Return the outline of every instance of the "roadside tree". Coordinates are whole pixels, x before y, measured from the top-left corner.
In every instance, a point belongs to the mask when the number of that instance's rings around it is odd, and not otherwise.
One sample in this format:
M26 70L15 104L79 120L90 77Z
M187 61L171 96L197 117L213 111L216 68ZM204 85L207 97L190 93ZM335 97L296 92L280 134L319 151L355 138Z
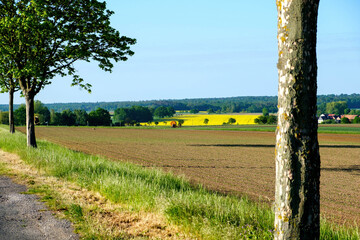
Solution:
M0 12L1 16L0 27L0 42L1 64L11 67L8 72L17 80L25 98L27 113L27 144L32 147L36 147L34 116L34 98L46 85L51 84L51 79L58 75L63 76L69 75L73 77L72 86L76 85L90 91L91 85L84 82L82 78L76 74L74 63L82 60L88 62L92 60L98 62L101 69L105 71L111 71L113 64L110 60L119 61L126 61L128 56L134 55L129 46L136 43L135 39L120 36L119 32L110 26L110 16L114 13L106 9L106 2L95 0L90 1L84 0L54 0L50 2L43 0L0 0Z
M10 65L12 64L11 62L7 62L1 58L5 55L0 54L0 93L3 93L8 92L9 94L9 112L8 110L9 116L9 129L10 133L15 133L15 125L14 112L13 101L14 97L14 93L19 90L19 88L17 80L13 77L11 72L9 70L11 69ZM3 17L3 15L0 11L0 17ZM0 10L1 12L1 7Z
M278 53L279 57L278 66L279 85L278 90L278 125L276 133L276 150L275 154L276 170L275 203L275 223L274 239L319 239L320 231L320 194L319 190L320 180L320 158L317 132L318 126L316 114L317 94L317 71L316 48L317 21L319 0L301 0L283 1L277 0L278 20Z

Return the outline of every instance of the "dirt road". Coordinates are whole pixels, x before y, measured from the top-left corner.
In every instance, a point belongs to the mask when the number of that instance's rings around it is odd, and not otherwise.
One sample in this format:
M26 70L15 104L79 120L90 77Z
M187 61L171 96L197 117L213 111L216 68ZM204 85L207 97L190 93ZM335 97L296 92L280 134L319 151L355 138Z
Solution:
M48 239L54 240L79 239L77 235L73 233L71 225L68 221L56 219L51 212L47 210L46 206L41 202L39 200L37 196L23 193L28 190L25 186L14 183L9 177L0 176L0 239L5 239L9 240L16 239L25 239L29 240Z

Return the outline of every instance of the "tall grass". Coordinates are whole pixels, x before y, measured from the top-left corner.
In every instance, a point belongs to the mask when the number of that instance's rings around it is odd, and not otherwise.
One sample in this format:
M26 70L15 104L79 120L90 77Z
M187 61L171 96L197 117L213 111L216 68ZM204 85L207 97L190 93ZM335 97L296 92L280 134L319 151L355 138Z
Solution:
M99 192L108 199L115 203L125 203L132 211L146 211L164 214L169 221L180 226L185 230L200 238L207 239L272 239L273 214L269 207L241 198L230 196L226 196L208 191L200 186L193 186L184 177L180 177L155 169L148 169L132 164L111 162L99 156L93 156L70 150L55 144L44 141L38 141L38 149L27 148L25 136L19 133L11 135L4 128L0 127L0 148L6 151L16 153L27 163L38 168L49 175L75 182L85 188ZM322 239L359 239L358 229L343 228L339 229L325 222L322 226Z

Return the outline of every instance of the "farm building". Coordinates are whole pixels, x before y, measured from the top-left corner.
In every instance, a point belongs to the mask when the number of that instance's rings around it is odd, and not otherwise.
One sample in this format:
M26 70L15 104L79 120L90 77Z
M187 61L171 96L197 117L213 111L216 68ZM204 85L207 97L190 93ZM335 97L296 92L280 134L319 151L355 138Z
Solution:
M337 115L333 114L321 114L319 118L318 119L318 123L320 124L327 120L335 120L336 123L340 123L341 121L341 117Z
M342 115L338 116L340 115L330 114L321 114L318 119L318 123L320 124L327 120L335 120L336 123L340 123L342 118L346 117L347 118L352 122L358 115Z
M359 115L341 115L341 118L344 118L345 117L349 119L351 123L355 118L356 117Z

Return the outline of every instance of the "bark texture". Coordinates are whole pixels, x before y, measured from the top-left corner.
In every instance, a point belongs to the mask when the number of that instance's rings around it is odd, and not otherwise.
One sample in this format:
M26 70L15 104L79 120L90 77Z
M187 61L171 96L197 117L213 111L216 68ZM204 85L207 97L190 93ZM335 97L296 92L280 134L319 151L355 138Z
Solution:
M275 239L319 239L320 229L320 195L319 191L320 179L320 159L317 132L316 104L317 100L317 71L316 48L317 21L319 0L277 0L278 16L278 49L279 53L278 70L279 79L278 98L278 124L276 136L276 147L275 151L276 171L275 210Z
M27 146L36 148L37 147L35 133L35 126L34 107L34 96L31 94L27 94L26 96L25 94L26 108L26 118L27 138Z
M9 121L10 133L15 133L14 115L13 104L14 94L14 90L11 88L9 91Z

